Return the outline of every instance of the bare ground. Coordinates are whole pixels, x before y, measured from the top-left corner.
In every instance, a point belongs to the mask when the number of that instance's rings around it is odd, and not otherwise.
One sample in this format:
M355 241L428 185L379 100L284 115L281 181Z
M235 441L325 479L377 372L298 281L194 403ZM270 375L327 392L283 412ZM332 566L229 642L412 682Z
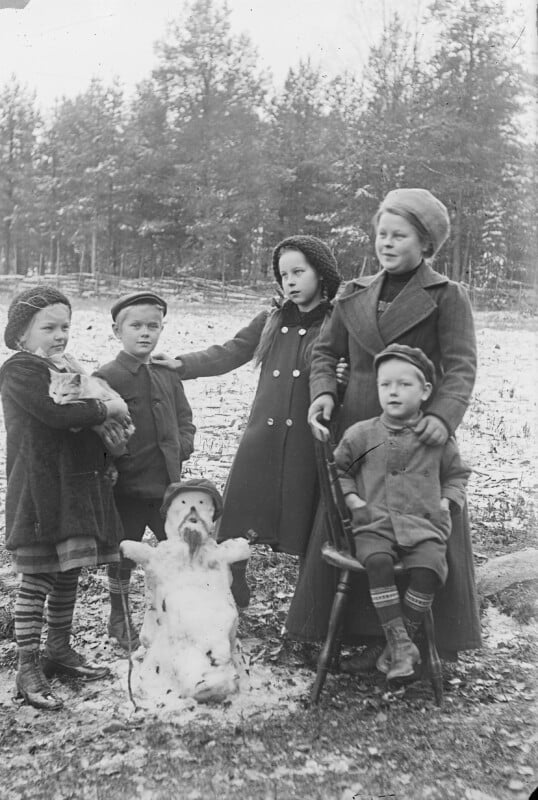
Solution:
M519 585L484 604L483 613L485 644L483 651L463 654L457 664L445 664L445 706L437 709L427 682L416 683L400 695L386 693L382 681L358 682L344 675L331 675L319 706L312 709L307 699L314 673L305 668L300 652L280 635L295 580L295 560L256 547L249 570L255 597L240 621L244 668L242 692L222 708L188 703L173 715L133 709L125 687L126 660L105 636L108 605L104 570L83 573L74 636L80 649L109 663L114 677L99 684L57 683L56 688L67 704L61 712L40 712L12 699L16 648L9 635L0 642L1 796L7 800L154 798L277 800L312 798L343 800L386 796L404 800L456 799L483 800L526 799L537 784L536 743L536 586ZM536 321L503 314L476 314L481 366L473 405L459 433L460 446L475 470L469 490L477 561L536 543ZM189 464L188 474L209 476L222 487L251 401L257 374L248 366L230 375L186 384L199 429L196 454ZM162 344L172 354L208 345L232 334L258 310L253 303L207 307L192 297L188 303L173 304ZM117 347L108 332L108 318L96 302L82 301L75 315L71 350L91 367L112 357ZM13 588L6 551L2 551L4 591L0 599L0 632L12 606ZM134 588L135 619L143 616L143 576L137 573ZM0 326L4 324L5 302L0 309Z

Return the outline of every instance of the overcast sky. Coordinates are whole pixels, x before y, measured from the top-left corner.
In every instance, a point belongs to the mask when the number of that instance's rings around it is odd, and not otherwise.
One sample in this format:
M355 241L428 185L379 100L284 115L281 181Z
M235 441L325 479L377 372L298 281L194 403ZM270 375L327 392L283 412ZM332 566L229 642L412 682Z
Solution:
M31 0L25 10L0 10L0 83L4 84L14 72L23 83L36 90L40 104L45 107L62 95L70 96L85 90L92 76L100 76L107 84L115 76L119 77L128 90L149 74L155 63L153 43L162 37L168 20L178 17L183 6L182 0ZM347 68L358 69L366 58L369 46L376 40L382 27L383 15L396 8L412 23L414 14L427 6L426 0L229 0L234 32L247 32L259 52L261 64L270 68L278 86L289 68L308 55L331 75ZM527 28L516 46L534 50L533 0L506 0L509 15L519 8Z

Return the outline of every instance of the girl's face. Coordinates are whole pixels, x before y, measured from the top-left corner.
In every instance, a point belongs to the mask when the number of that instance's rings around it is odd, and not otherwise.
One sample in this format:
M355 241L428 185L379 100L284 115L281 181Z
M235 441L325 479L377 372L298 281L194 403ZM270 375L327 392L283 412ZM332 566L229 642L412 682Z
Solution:
M43 308L34 315L20 341L20 345L26 350L32 353L38 353L45 357L63 353L67 345L71 319L70 309L62 302Z
M304 312L311 310L319 304L322 296L319 277L317 273L310 265L301 251L295 250L284 250L280 256L279 261L279 267L284 295L294 303Z
M414 226L403 217L389 212L383 212L378 220L375 243L376 254L381 265L386 271L392 274L402 274L410 271L417 267L421 261L426 248Z

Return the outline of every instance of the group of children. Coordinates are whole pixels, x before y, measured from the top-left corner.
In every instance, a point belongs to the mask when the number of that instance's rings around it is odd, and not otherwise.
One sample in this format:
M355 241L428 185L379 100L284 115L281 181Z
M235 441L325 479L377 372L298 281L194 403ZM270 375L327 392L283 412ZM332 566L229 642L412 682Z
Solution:
M154 354L167 310L165 301L152 292L139 292L122 298L112 306L113 329L123 348L116 358L97 371L124 400L83 400L58 406L49 395L50 371L72 371L72 362L65 354L71 321L71 302L55 288L40 286L21 292L10 304L4 342L16 352L0 369L0 383L7 434L6 544L22 577L14 610L19 662L16 680L19 693L35 707L57 709L63 705L46 678L63 673L89 680L104 678L109 670L89 661L71 647L70 636L80 567L108 563L111 609L108 632L123 647L137 644L136 632L122 605L128 594L131 565L118 557L120 539L140 540L147 525L159 540L165 537L159 510L167 484L180 480L182 463L191 455L195 430L181 380L225 373L254 358L261 372L250 416L227 482L217 536L220 541L255 531L258 542L300 557L301 569L287 624L289 636L307 641L324 638L335 578L322 561L323 510L319 508L313 440L330 423L340 443L335 453L354 526L358 556L364 561L369 581L369 598L385 636L370 640L371 630L359 630L355 639L370 646L348 659L344 667L355 675L376 667L393 679L412 676L420 656L412 640L424 612L437 597L441 643L450 652L480 645L470 541L465 508L466 467L461 463L452 436L469 402L476 364L471 308L463 289L435 271L428 264L449 234L446 208L425 189L402 189L389 193L375 217L376 251L382 270L374 279L351 281L334 301L341 281L333 253L319 238L299 235L286 238L273 251L273 268L282 296L270 311L261 313L229 342L175 358ZM128 412L136 429L122 454L104 446L98 431L107 420L122 420ZM239 607L250 602L244 563L234 567L232 590ZM394 560L402 558L411 570L402 608L393 575ZM42 658L40 652L44 604L47 596L47 638Z

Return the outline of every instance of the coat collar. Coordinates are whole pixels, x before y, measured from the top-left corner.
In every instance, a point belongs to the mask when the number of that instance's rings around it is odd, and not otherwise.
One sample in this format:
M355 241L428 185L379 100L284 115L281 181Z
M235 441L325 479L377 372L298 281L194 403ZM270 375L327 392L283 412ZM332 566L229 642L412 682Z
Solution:
M330 303L323 299L316 307L307 312L301 312L295 304L289 301L285 302L282 307L282 321L289 326L300 326L305 328L309 328L325 318L331 307Z
M149 366L138 359L125 351L120 351L117 356L117 361L126 369L134 375L138 373L139 370L142 365Z
M435 271L423 261L412 277L381 317L377 317L377 306L385 274L384 270L372 277L357 279L349 284L346 293L339 301L341 312L350 332L369 353L375 354L392 342L396 341L401 335L431 314L435 307L435 303L427 290L432 286L441 285L448 282L448 278Z

